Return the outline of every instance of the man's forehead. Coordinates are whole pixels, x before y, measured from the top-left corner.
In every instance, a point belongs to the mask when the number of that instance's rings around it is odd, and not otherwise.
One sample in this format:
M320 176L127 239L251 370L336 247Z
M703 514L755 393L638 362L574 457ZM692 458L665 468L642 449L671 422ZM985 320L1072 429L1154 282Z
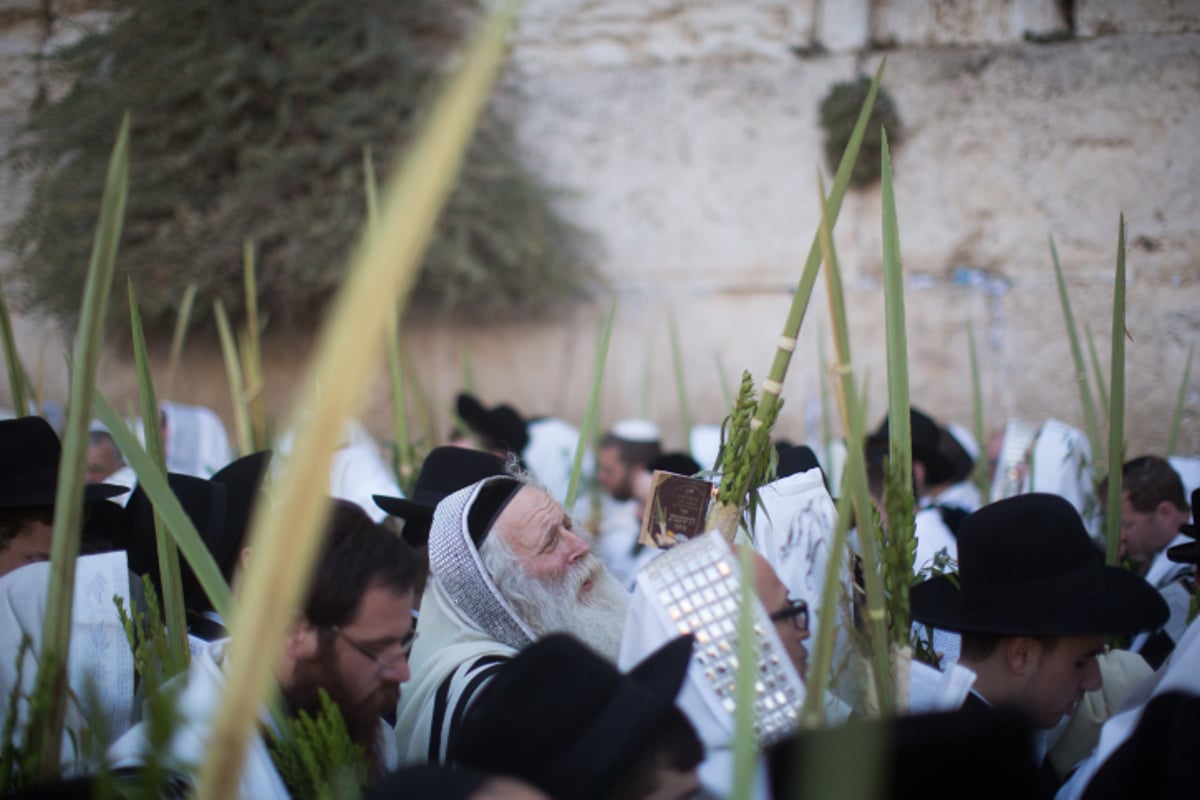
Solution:
M499 515L495 527L503 533L520 535L521 531L532 531L540 534L547 528L560 522L564 513L561 506L543 490L533 486L524 486Z

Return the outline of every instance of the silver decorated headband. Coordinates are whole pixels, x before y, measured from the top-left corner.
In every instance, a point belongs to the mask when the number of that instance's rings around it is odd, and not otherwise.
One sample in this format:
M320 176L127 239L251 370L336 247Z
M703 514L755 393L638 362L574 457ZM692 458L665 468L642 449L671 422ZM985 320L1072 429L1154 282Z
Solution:
M492 476L447 496L439 503L435 511L429 539L430 572L442 585L454 606L482 630L498 641L519 651L537 638L504 597L487 572L467 527L467 518L472 504L485 484L502 476Z

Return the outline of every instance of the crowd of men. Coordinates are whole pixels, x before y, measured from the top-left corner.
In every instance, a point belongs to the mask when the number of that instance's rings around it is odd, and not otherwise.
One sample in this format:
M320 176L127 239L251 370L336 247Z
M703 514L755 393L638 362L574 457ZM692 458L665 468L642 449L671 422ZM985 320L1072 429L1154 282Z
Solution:
M838 465L806 448L779 441L777 478L759 491L757 514L732 543L715 530L663 550L637 541L654 470L691 475L713 469L712 430L693 436L687 452L665 452L655 423L630 419L614 425L589 460L597 496L562 505L578 432L560 419L527 420L509 406L490 408L466 394L458 399L456 444L430 451L407 498L362 434L350 435L330 474L330 516L313 576L279 653L270 653L286 719L320 716L331 702L360 761L365 796L589 799L728 797L734 790L741 712L748 701L756 762L745 776L754 797L804 797L834 740L854 748L876 796L1056 797L1177 796L1195 786L1189 756L1200 741L1200 626L1193 622L1199 549L1184 482L1169 460L1135 457L1122 470L1121 566L1105 566L1089 452L1079 432L1052 419L1033 431L1011 424L989 444L914 410L911 419L917 542L911 603L914 637L928 646L893 672L896 713L881 717L869 670L862 574L854 535L845 554L832 552ZM87 797L157 776L160 797L187 797L209 750L227 671L228 630L190 568L181 561L191 660L186 674L151 691L169 694L176 716L166 736L157 726L113 596L142 616L153 612L140 576L161 591L153 506L108 434L98 426L91 434L68 679L71 693L61 757L67 781L13 796ZM0 701L18 733L31 724L27 694L38 665L60 452L56 431L39 416L0 421L0 610ZM212 444L185 469L187 407L176 407L177 425L164 416L170 485L233 589L250 559L246 528L282 455L263 451L236 459ZM296 730L265 704L237 788L241 798L308 797L311 792L281 743ZM869 484L881 500L888 436L886 419L865 443ZM745 619L752 620L753 697L737 685ZM821 667L829 688L809 687L820 626L831 625ZM972 476L977 461L992 458L989 503ZM99 756L92 745L98 712L111 735ZM326 741L311 758L343 762L342 751Z

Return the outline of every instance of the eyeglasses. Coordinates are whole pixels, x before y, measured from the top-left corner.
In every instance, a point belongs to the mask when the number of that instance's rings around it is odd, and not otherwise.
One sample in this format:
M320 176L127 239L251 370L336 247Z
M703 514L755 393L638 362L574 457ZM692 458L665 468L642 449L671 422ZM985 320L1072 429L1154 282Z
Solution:
M790 620L798 631L804 632L809 630L809 616L807 603L803 600L788 599L787 604L781 609L769 615L769 619L774 622Z
M400 640L400 651L393 655L386 657L374 652L369 648L347 635L340 627L335 625L329 628L354 649L374 662L381 672L391 669L402 659L407 660L412 650L413 645L418 635L416 631L412 631Z

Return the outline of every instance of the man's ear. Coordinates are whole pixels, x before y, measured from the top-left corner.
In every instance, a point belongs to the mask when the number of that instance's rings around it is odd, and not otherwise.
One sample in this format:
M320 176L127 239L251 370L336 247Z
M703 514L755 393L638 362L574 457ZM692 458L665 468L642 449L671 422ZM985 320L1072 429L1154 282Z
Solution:
M1175 505L1166 500L1161 500L1155 509L1155 514L1160 521L1166 526L1172 526L1175 516L1180 512Z
M290 628L284 643L284 650L287 658L293 662L310 660L316 657L319 649L319 629L311 624L303 615L298 615L294 623Z
M1025 636L1016 636L1004 640L1003 645L1006 663L1010 671L1016 676L1025 676L1034 670L1040 662L1040 654L1041 644L1036 639Z

